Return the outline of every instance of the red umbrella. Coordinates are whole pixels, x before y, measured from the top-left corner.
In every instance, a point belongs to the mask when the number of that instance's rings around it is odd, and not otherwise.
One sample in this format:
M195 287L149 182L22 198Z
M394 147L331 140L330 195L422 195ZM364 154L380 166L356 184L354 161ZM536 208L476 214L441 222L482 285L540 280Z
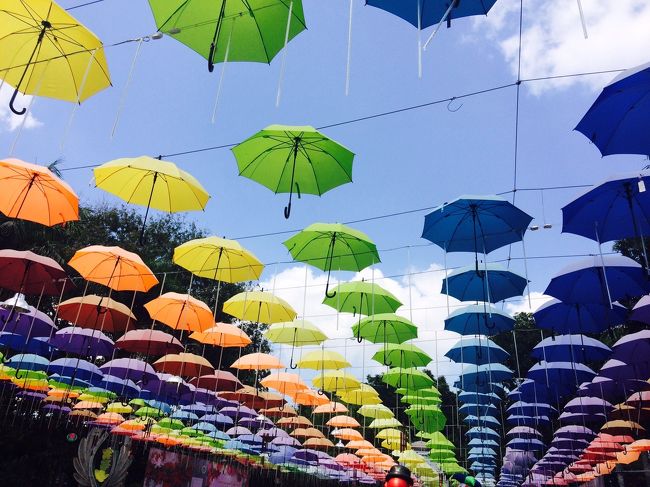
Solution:
M19 293L30 294L59 295L63 288L67 275L61 266L51 258L39 255L29 251L20 251L9 249L2 249L0 253L0 287ZM66 288L73 288L72 283L67 283Z
M213 374L200 376L192 379L190 383L195 386L219 392L224 391L235 391L244 386L232 373L225 371L215 370Z
M154 369L159 372L163 372L184 377L198 377L205 373L211 373L215 371L210 363L203 357L190 353L181 352L177 354L168 354L162 357L152 364Z
M144 330L131 330L115 342L115 347L132 353L139 353L151 356L159 356L171 353L181 352L184 348L180 341L171 335L161 331L148 329Z
M85 296L72 298L63 302L58 305L58 317L75 324L82 328L99 329L105 332L112 333L122 333L135 325L136 318L127 306L111 299L111 298L94 295L87 295Z

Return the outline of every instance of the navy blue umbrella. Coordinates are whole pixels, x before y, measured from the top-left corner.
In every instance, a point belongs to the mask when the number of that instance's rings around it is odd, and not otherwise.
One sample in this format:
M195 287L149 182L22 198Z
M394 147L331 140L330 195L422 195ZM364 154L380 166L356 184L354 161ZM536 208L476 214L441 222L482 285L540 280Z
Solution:
M423 29L445 20L449 22L453 19L478 15L486 15L496 2L496 0L454 0L450 1L446 0L366 0L366 4L389 12L405 20L414 26Z
M507 423L519 426L525 426L532 427L536 428L550 423L550 417L542 415L538 416L528 415L524 415L512 414L507 417L506 420Z
M638 263L628 257L608 255L602 257L605 264L604 269L600 257L592 257L578 261L566 267L552 279L544 293L567 303L599 303L609 305L610 302L636 297L646 294L649 282L643 269Z
M531 356L539 360L546 360L547 362L564 361L570 362L573 361L584 362L600 361L605 360L611 353L611 349L600 341L586 336L577 334L578 335L563 335L548 337L538 343L531 352Z
M552 330L558 333L599 333L626 321L627 309L616 302L610 309L609 304L597 303L565 303L557 299L552 299L540 306L534 314L535 322L538 327Z
M550 405L546 403L537 403L531 402L517 401L508 407L506 411L511 414L524 415L549 415L557 413L556 409Z
M104 375L100 369L94 364L85 360L77 358L61 358L50 362L48 369L48 373L73 378L77 378L81 380L92 382L97 382L101 381Z
M449 273L443 281L441 293L449 295L463 301L478 301L494 303L508 298L522 295L528 283L527 279L496 264L487 264L484 268L476 269L472 266L459 268Z
M445 330L449 331L453 331L462 335L495 335L502 332L512 330L516 321L506 313L486 304L481 304L477 305L469 305L458 309L451 313L445 320Z
M449 351L445 353L445 356L458 363L466 363L480 365L496 362L502 362L508 358L509 354L504 349L485 337L469 337L460 339Z
M484 393L467 392L463 391L458 394L458 400L464 403L483 404L499 404L501 400L499 396L493 393Z
M506 446L513 449L518 449L526 451L544 451L545 447L543 442L537 439L529 438L513 438L507 442Z
M650 141L647 135L647 128L650 124L650 64L644 64L621 73L608 84L578 124L575 129L583 134L597 146L603 156L614 154L635 154L650 155Z
M530 379L526 379L514 389L507 394L510 399L529 402L548 402L556 397L549 387L545 383L539 383Z
M40 355L51 355L54 349L50 346L45 337L41 337L27 338L26 336L15 333L7 332L0 332L0 347L5 347L18 352Z

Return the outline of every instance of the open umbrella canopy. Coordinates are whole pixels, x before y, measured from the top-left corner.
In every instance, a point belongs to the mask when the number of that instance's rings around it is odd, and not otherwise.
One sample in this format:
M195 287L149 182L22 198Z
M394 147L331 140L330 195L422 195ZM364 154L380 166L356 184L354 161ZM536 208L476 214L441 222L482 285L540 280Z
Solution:
M110 338L100 331L87 329L76 327L68 327L57 331L53 337L49 339L49 343L61 351L80 355L97 357L98 356L108 357L112 355L114 348L114 343Z
M359 380L350 373L343 371L336 370L334 371L326 371L316 376L312 381L315 387L328 392L342 392L357 389L361 384Z
M611 327L625 322L627 315L627 308L615 302L611 307L608 303L565 303L557 299L551 299L538 308L534 315L536 325L541 328L550 329L558 333L572 333L576 334L589 333L599 333Z
M132 353L140 353L149 356L159 356L171 353L177 353L183 351L184 347L176 338L169 334L158 330L143 329L133 330L127 332L115 342L115 347L122 350Z
M71 285L66 283L67 275L61 266L54 259L36 254L30 251L21 251L9 249L0 249L0 287L18 293L38 295L42 293L49 296L60 295L65 286L69 290Z
M376 405L364 405L360 407L357 411L361 416L367 417L375 419L389 419L394 418L394 412L386 406L382 404L378 404Z
M402 304L399 300L388 291L380 286L376 284L362 280L342 283L333 288L333 292L337 294L333 297L325 297L323 303L335 309L340 312L345 312L362 315L370 315L382 313L394 313Z
M143 305L151 318L177 330L185 330L197 332L201 332L211 328L214 324L214 320L212 312L208 306L203 302L187 294L181 294L173 292L168 292Z
M152 366L141 360L133 358L118 358L105 363L100 369L105 374L117 377L123 379L129 379L135 382L157 380L158 378Z
M102 42L89 30L65 10L53 1L26 2L14 0L4 3L0 16L0 51L12 54L3 57L0 67L3 80L16 88L9 107L15 114L22 115L27 110L14 108L14 103L17 92L42 96L78 103L111 85Z
M290 216L292 195L311 194L320 195L338 186L352 181L352 168L354 155L350 150L309 126L270 125L236 146L232 150L237 162L240 175L255 181L276 193L290 193L289 203L285 210L285 218Z
M197 387L202 387L214 391L234 391L242 387L241 382L230 372L219 370L215 370L213 374L204 375L192 379L191 384Z
M285 39L290 40L306 28L301 0L295 0L290 9L288 4L281 0L239 0L231 1L225 0L209 4L198 0L182 1L149 0L158 30L176 39L207 59L210 72L214 63L229 61L243 61L269 63L285 44Z
M322 349L310 352L304 355L298 362L297 366L300 368L318 370L343 369L352 366L340 353Z
M0 161L0 183L4 189L0 197L0 212L7 217L31 221L48 226L52 226L79 219L78 202L78 197L71 187L51 172L48 168L16 159L5 159Z
M494 335L506 331L511 331L514 327L515 321L510 315L494 307L487 304L473 304L454 310L445 320L445 330L457 332L462 335Z
M477 336L479 337L463 337L446 352L445 356L458 363L467 363L481 365L496 362L502 362L508 358L509 354L502 348L486 337Z
M136 324L136 317L127 306L108 297L104 297L91 294L72 298L62 302L57 307L57 316L74 324L81 327L95 329L100 329L109 333L122 333Z
M214 236L191 240L180 245L174 249L173 262L197 276L231 283L258 280L265 266L253 254L236 241Z
M146 292L158 283L157 279L138 255L118 247L109 247L98 245L93 245L77 251L68 263L72 267L86 280L98 283L117 291L137 291Z
M263 353L250 353L252 354L243 355L232 364L231 367L242 370L263 370L282 369L287 367L280 362L277 358L271 355Z
M162 357L153 363L155 371L169 373L177 376L188 377L197 377L214 372L214 369L210 362L203 357L191 353L181 352L177 354L169 354Z
M373 355L373 359L381 364L393 367L423 367L430 363L432 359L427 353L415 345L402 343L403 344L386 344L377 352Z
M307 389L308 387L297 374L278 372L274 372L260 380L260 384L265 387L277 390L283 394Z
M611 354L611 349L601 342L595 339L582 335L566 335L554 336L546 338L537 344L531 352L531 356L539 360L545 360L550 362L557 361L569 361L587 362L600 361L605 359Z
M406 318L392 313L383 313L365 317L356 324L352 326L353 333L359 340L364 338L372 343L386 343L399 344L412 339L417 338L417 326Z
M297 315L296 311L284 300L268 292L260 291L248 291L237 294L224 302L223 307L224 312L243 321L248 321L256 323L264 323L269 324L294 320Z
M513 377L513 371L501 364L497 363L491 363L493 364L477 365L471 365L465 368L460 376L461 384L474 382L479 383L483 383L487 382L491 383L502 382L508 380Z
M422 371L414 368L404 368L396 367L390 369L382 375L382 381L394 387L405 387L408 389L422 389L433 385L433 379Z
M528 283L525 278L496 264L486 264L485 268L477 269L473 266L459 268L451 271L443 281L441 292L463 301L478 301L494 303L508 298L522 295Z
M329 338L316 326L310 322L305 320L296 320L289 322L273 323L263 334L269 340L275 343L286 344L294 346L318 345Z
M595 372L585 365L580 363L564 362L548 362L542 361L532 366L527 373L527 377L539 383L557 387L561 384L568 384L574 387L595 377Z
M252 343L251 339L245 332L235 325L224 323L217 323L201 332L193 332L189 337L201 343L208 344L225 348L233 347L242 348Z
M0 330L7 333L20 335L26 339L39 337L48 338L55 333L57 329L51 318L44 313L29 305L28 311L20 313L12 312L11 309L0 308Z

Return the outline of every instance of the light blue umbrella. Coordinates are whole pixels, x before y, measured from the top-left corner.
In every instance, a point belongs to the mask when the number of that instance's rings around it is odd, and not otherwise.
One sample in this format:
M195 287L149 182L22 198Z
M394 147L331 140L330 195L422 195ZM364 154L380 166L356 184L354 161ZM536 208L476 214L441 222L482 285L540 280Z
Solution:
M205 433L209 433L217 431L216 427L213 424L205 422L202 421L197 423L192 426L191 427L191 428Z
M479 417L472 415L468 415L463 421L471 427L475 426L496 428L500 428L501 424L499 420L492 416L485 416Z
M510 355L502 348L486 337L463 337L451 347L449 351L445 353L445 356L457 363L466 363L480 365L497 362L504 362Z
M499 396L493 393L488 393L484 394L480 393L462 391L458 394L458 398L461 402L465 403L484 404L499 404L501 400Z
M480 447L493 447L498 448L500 444L493 440L488 439L484 439L474 438L468 442L468 446L473 447L477 446Z
M180 410L178 410L173 412L170 416L173 419L178 419L182 421L190 421L188 422L198 421L199 419L198 415L192 412L188 411Z
M503 312L492 306L485 304L473 304L458 309L452 312L445 320L445 330L449 331L453 331L462 335L494 335L506 331L513 330L515 321L507 313Z
M17 354L8 359L4 364L5 366L13 368L17 370L46 371L51 363L46 358L33 354Z
M544 403L530 403L521 401L517 401L507 408L506 412L513 414L524 415L548 415L557 413L556 409L548 404Z
M223 441L227 441L231 439L231 437L227 434L221 431L217 430L218 431L213 431L207 434L207 436L213 439Z
M481 455L487 457L498 457L498 453L494 450L490 448L484 447L474 447L469 450L468 454L471 455Z
M475 366L473 365L466 367L460 377L461 381L461 384L470 383L476 383L480 384L485 383L494 383L506 381L513 377L513 371L501 364L494 363Z
M462 414L469 415L482 416L489 415L494 416L498 414L499 412L498 408L491 404L464 404L457 410Z
M493 429L486 427L480 427L476 426L469 429L465 434L470 438L490 438L494 439L494 438L498 439L501 437L499 433Z
M513 297L522 295L528 283L527 279L497 264L487 264L478 269L473 266L459 268L452 271L443 279L441 293L449 295L463 301L478 301L495 303Z
M611 350L608 346L598 340L583 335L577 334L575 335L565 335L553 336L546 338L537 344L531 352L531 356L539 360L554 361L574 361L583 363L601 361L609 357Z

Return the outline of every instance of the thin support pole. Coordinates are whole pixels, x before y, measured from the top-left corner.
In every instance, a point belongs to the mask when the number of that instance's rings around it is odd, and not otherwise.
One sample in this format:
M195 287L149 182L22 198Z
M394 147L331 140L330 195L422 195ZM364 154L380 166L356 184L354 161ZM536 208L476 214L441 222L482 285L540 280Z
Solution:
M523 256L525 275L527 283L526 282L527 291L527 295L529 307L532 311L531 295L530 288L530 283L528 271L527 260L526 248L524 238L524 234L522 231L521 237Z
M145 38L141 38L137 40L137 47L131 64L126 83L123 88L121 97L119 102L115 120L112 128L111 135L111 139L114 137L118 126L119 122L126 100L128 92L132 79L137 60L139 56L140 52L144 39Z
M577 6L578 6L581 23L584 37L586 39L588 39L588 34L587 29L586 22L583 9L581 0L577 0Z
M235 19L231 20L231 25L228 38L220 75L219 80L215 101L211 118L211 123L214 124L216 119L216 115L219 102L222 90L223 83L225 76L226 66L228 62L231 42L232 35L234 28Z
M602 251L602 248L598 231L598 224L596 220L595 225L595 234L602 267L603 273L604 282L607 294L607 298L609 303L610 309L613 309L613 305L609 286L606 273L606 267Z
M293 11L293 0L292 0L289 5L287 23L285 34L284 45L281 65L280 69L280 73L276 98L276 107L279 107L281 98L283 80L286 62L286 49L288 42L290 30Z
M352 39L353 12L353 4L354 0L350 0L349 5L349 11L348 34L347 57L346 71L345 90L345 95L348 96L349 94L350 81L351 63Z

